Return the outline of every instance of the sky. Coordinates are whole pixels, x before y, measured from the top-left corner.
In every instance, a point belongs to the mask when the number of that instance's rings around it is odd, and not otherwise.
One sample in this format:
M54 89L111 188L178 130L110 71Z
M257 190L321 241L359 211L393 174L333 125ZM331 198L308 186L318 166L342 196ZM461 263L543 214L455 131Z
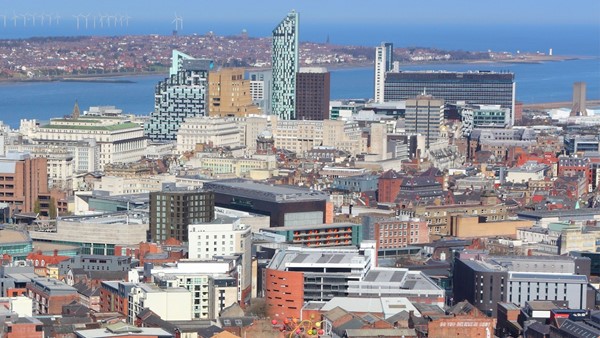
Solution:
M73 15L82 14L117 14L130 16L132 21L172 21L176 13L186 20L202 20L208 22L252 23L277 21L290 10L294 9L301 13L303 22L332 22L345 23L352 21L363 24L375 24L399 20L409 23L419 23L428 22L438 24L468 22L486 24L507 24L511 23L600 25L600 0L545 0L541 1L511 0L482 1L470 0L420 0L416 1L388 0L237 0L208 1L204 0L105 0L98 1L74 0L0 0L0 21L3 14L11 17L15 14L34 13L57 13L64 19L74 20Z
M245 29L251 37L266 37L288 12L294 9L300 14L300 41L322 42L329 41L333 44L375 46L383 41L392 42L399 47L431 47L443 49L481 51L489 50L514 52L518 50L530 52L552 49L558 54L595 56L600 58L600 0L409 0L224 0L218 1L190 0L0 0L0 39L25 38L42 36L171 34L175 27L175 14L183 19L183 29L178 30L181 35L205 34L211 31L218 35L235 35ZM129 17L129 25L122 23L101 26L99 15L107 16ZM42 27L39 14L60 15L60 23ZM78 29L76 15L88 15L88 28L85 27L85 19L80 16ZM37 14L34 28L32 14ZM25 24L22 17L28 15ZM13 21L15 15L19 20Z

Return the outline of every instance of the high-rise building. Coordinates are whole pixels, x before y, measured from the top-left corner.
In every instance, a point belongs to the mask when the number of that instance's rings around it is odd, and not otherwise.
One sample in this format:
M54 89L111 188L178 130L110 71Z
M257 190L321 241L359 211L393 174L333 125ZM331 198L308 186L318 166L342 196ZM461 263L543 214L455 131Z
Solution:
M511 108L511 115L514 115L515 89L514 73L498 73L485 71L473 72L420 71L403 71L397 73L389 72L385 78L385 84L384 97L385 101L401 101L416 97L425 91L429 94L446 102L456 103L458 101L464 101L469 104L490 105L499 105L503 108ZM514 116L510 116L511 125L514 125Z
M298 13L293 11L288 14L272 32L272 113L283 119L296 119L296 77L298 70L298 26L299 20Z
M182 123L187 117L207 116L208 78L208 72L214 67L213 60L197 59L173 49L172 62L169 77L157 84L155 91L155 108L151 115L150 121L145 125L145 133L152 141L174 141L178 130Z
M573 104L572 109L570 115L573 116L587 116L586 101L586 82L576 82L573 86Z
M0 158L0 194L0 203L7 203L13 214L24 212L28 213L35 212L47 216L48 212L50 196L48 189L47 162L47 158L33 158L27 153L17 153L9 152L6 157Z
M328 119L329 115L330 85L330 74L325 67L306 67L300 69L296 79L296 118L299 120L323 120Z
M270 115L272 112L271 104L272 98L272 70L265 70L261 71L254 71L248 73L248 78L250 81L250 93L253 103L259 106L263 114Z
M420 95L415 98L406 99L405 124L406 132L410 134L422 134L425 138L426 148L429 148L430 144L438 140L443 122L444 114L444 100L435 98L430 95Z
M210 72L208 78L209 86L208 95L210 104L208 108L210 116L245 116L251 114L259 114L259 107L253 104L250 89L250 81L244 78L244 68L223 68L215 72Z
M375 64L375 75L374 98L375 102L380 103L384 103L384 89L385 79L386 73L392 70L393 64L393 43L382 43L380 47L376 47Z
M162 242L170 238L174 238L183 242L188 242L188 228L189 224L193 224L211 222L214 218L214 195L211 191L188 190L184 190L173 187L166 187L163 191L150 193L150 238L152 242Z

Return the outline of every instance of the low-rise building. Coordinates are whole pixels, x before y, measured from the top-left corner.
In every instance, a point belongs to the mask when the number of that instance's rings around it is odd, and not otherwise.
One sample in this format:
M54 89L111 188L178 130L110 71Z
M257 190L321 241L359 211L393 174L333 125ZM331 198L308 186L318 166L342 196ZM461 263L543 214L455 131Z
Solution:
M192 313L192 291L182 287L168 287L164 288L151 284L139 283L130 290L128 302L128 323L133 324L138 314L145 309L149 309L158 315L164 320L168 321L175 320L190 320L193 318Z
M33 311L35 315L54 315L62 313L62 306L79 299L79 296L76 289L59 280L47 278L33 278L27 285L27 296L33 300Z

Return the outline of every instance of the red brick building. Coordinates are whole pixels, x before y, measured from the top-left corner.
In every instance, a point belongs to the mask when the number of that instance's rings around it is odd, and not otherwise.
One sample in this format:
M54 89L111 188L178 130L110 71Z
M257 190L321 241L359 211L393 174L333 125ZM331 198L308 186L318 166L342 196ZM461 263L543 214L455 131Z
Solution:
M403 247L419 243L429 243L429 230L427 222L413 219L404 220L396 219L379 220L374 225L374 233L377 246L378 249L382 249Z
M63 305L79 300L79 296L76 289L59 280L47 278L34 278L27 285L27 296L33 300L33 313L36 315L57 314L61 314Z
M299 318L304 301L304 274L300 272L283 271L271 269L265 269L265 295L268 317L276 319L295 318Z
M30 158L29 154L17 153L10 153L4 158L0 158L0 202L8 203L13 213L23 212L32 213L36 207L36 201L40 200L40 212L47 215L50 197L50 193L48 189L47 168L47 159L43 158Z
M44 338L43 327L43 323L35 318L27 317L18 317L13 319L8 317L3 327L4 333L0 336L7 338Z
M399 192L401 184L403 179L400 174L392 169L390 169L381 175L378 180L378 202L387 203L394 203Z
M130 290L136 284L134 283L117 281L102 281L100 288L100 312L118 312L124 315L128 315L128 298Z

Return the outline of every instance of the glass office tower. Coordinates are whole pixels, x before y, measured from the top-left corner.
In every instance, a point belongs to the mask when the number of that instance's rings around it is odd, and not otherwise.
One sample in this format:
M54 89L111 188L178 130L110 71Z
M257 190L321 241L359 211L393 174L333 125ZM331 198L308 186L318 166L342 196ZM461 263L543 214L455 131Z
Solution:
M298 71L298 13L292 11L287 15L273 31L272 48L272 103L271 108L273 113L283 119L291 120L296 118L295 110L296 90L296 75Z

